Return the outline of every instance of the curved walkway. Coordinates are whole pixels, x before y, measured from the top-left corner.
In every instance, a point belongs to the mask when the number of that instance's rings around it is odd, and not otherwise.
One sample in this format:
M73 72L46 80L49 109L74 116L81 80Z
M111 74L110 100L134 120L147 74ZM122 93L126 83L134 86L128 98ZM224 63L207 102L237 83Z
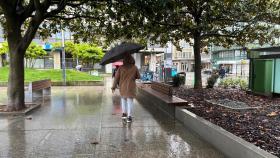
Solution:
M110 88L111 80L107 79L104 87L53 87L51 101L46 101L40 109L36 111L26 118L20 117L0 118L0 157L85 157L107 158L116 157L132 158L175 157L206 158L215 158L224 157L223 155L208 144L201 140L194 134L185 129L180 123L169 118L159 111L148 105L141 105L135 99L134 114L134 122L130 125L122 123L121 118L120 99L117 94L112 94Z

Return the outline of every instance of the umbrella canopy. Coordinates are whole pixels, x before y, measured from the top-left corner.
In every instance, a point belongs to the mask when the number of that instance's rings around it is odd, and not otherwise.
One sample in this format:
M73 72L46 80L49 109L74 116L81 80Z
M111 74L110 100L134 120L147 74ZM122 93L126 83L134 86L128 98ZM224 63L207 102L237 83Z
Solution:
M113 48L105 54L101 61L100 65L104 65L110 63L112 63L121 59L122 59L125 53L131 53L131 54L135 53L144 48L144 46L138 44L132 43L123 43Z

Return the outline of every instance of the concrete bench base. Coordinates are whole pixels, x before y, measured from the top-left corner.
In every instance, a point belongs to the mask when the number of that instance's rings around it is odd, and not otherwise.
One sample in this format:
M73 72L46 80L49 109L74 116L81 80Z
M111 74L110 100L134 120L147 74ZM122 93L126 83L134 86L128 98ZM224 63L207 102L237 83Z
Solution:
M239 137L238 137L218 126L213 124L210 122L204 119L185 109L184 108L176 107L176 113L175 115L176 119L183 123L185 126L196 133L203 139L211 144L227 156L231 158L277 158L277 157L267 152L248 142Z
M178 106L183 106L187 104L187 101L184 100L176 97L174 96L169 96L156 91L151 89L152 88L139 88L138 86L138 93L136 99L140 102L145 105L153 106L159 109L167 114L171 117L175 119L175 107Z

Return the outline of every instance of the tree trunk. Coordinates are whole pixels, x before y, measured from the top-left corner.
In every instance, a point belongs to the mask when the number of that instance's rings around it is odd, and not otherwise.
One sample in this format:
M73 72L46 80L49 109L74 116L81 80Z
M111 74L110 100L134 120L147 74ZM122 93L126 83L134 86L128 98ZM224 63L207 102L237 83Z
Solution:
M10 111L17 111L22 109L25 108L24 95L24 52L20 52L20 50L16 48L11 48L9 53L10 57L9 77L8 88L8 105L7 110Z
M19 0L18 2L13 1L9 4L1 1L1 5L6 21L6 26L7 36L9 51L10 59L9 57L10 65L9 70L10 70L9 74L8 93L8 105L6 110L11 111L20 110L25 107L24 96L24 56L27 49L35 35L41 23L44 19L43 15L40 11L36 10L36 12L29 23L28 27L23 36L22 27L27 18L24 13L20 13L16 11ZM33 11L31 14L33 15Z
M194 70L195 72L194 79L195 77L194 88L196 89L200 89L202 88L202 84L201 69L201 47L200 49L201 45L201 38L199 33L196 33L194 36L194 47L193 45L194 51L195 68Z

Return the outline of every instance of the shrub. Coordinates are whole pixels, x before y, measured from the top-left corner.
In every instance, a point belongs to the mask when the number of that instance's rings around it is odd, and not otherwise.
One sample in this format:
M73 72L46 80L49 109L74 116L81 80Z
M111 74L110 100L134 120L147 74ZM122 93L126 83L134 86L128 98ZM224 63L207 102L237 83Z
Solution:
M175 87L179 87L180 86L180 82L179 77L180 76L176 75L172 77L173 85Z
M240 88L240 89L245 90L249 89L248 88L248 82L245 80L240 80L239 84Z
M228 78L221 80L221 82L219 83L219 87L220 86L224 88L230 88L228 87L235 88L239 88L243 90L246 90L248 87L248 82L246 80L239 78Z
M214 73L214 74L211 75L207 80L207 87L205 88L213 88L215 84L216 83L219 76L220 75L218 75Z
M185 84L185 76L180 74L175 75L172 79L174 88L175 87L179 87L181 85Z

